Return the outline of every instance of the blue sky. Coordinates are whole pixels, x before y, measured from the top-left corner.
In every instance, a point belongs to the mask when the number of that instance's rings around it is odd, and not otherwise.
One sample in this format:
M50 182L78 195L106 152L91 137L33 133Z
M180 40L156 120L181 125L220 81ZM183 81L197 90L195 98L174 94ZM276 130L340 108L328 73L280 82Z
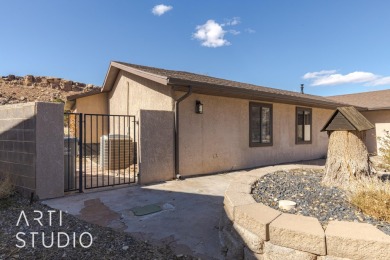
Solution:
M318 1L308 0L198 1L188 0L142 1L118 0L114 1L92 0L66 0L61 1L43 0L2 0L0 48L0 75L16 74L22 76L28 74L54 76L92 84L102 85L110 60L116 60L149 66L186 71L276 88L298 91L301 83L305 83L305 92L317 95L334 95L384 89L388 89L390 85L390 0L336 0Z

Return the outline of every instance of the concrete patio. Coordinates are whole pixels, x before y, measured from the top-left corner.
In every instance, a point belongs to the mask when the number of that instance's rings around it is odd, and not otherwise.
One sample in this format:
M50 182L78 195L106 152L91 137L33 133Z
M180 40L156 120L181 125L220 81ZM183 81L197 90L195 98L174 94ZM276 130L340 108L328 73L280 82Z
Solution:
M230 173L190 178L180 181L173 181L147 186L133 186L117 189L79 194L43 201L43 203L53 208L61 210L78 217L86 221L131 233L134 237L161 245L168 245L178 254L188 254L205 259L223 259L221 252L222 248L219 235L219 221L223 208L223 200L224 192L234 178L245 171L230 172ZM135 216L131 209L145 205L158 204L163 210L159 212L142 216ZM305 164L323 165L323 160L306 162Z

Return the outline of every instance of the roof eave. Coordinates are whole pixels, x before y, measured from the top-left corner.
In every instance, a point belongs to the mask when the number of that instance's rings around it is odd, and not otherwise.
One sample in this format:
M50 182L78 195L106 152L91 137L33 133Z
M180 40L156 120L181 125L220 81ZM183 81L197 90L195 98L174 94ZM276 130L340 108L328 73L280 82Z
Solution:
M110 65L103 84L102 92L107 92L111 91L121 70L153 81L161 84L166 85L168 84L168 78L164 76L159 75L143 71L114 61L111 61Z
M333 102L329 100L329 102L325 101L311 99L303 97L297 97L274 93L265 92L260 90L258 91L247 89L236 88L232 87L219 85L215 85L199 82L183 80L174 78L168 78L168 85L176 86L175 90L186 90L179 87L184 86L190 86L190 85L194 87L193 91L194 93L214 95L217 96L223 96L234 97L235 94L238 98L253 99L260 99L266 101L279 103L296 104L306 106L310 106L314 107L335 109L343 104L341 103ZM358 110L367 110L367 108L361 107L357 107ZM212 85L212 88L207 87Z
M390 110L390 107L372 107L367 109L369 111L386 110Z

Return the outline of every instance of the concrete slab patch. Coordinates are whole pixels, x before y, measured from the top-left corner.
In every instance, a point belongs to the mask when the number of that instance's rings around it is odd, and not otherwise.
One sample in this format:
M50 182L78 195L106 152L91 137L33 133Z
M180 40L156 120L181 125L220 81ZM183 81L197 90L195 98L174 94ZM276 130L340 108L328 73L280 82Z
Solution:
M131 209L135 216L142 216L151 214L156 213L162 210L162 209L159 205L153 204L149 204L151 205L141 206L143 207L138 207Z
M80 213L79 217L84 220L88 222L96 224L102 226L108 226L113 220L117 220L121 217L118 213L111 210L97 198L98 199L92 199L84 201L84 203L85 207L80 211Z

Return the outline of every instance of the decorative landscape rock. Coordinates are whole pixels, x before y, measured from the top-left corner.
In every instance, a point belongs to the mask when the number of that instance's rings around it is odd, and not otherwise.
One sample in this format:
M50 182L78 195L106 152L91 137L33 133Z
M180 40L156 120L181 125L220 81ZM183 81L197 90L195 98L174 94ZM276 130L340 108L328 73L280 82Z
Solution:
M314 217L318 219L324 228L329 221L336 220L343 221L360 222L372 224L390 236L390 224L386 222L373 219L373 218L362 213L355 207L348 202L347 195L342 190L332 187L325 187L321 185L323 174L322 170L314 170L308 169L303 171L299 170L279 171L263 176L253 187L253 195L256 201L264 204L279 211L278 200L291 200L297 203L296 207L288 211L282 210L283 212L300 215Z
M296 204L295 202L287 200L280 200L279 203L279 208L283 210L293 210L291 209L295 208Z

